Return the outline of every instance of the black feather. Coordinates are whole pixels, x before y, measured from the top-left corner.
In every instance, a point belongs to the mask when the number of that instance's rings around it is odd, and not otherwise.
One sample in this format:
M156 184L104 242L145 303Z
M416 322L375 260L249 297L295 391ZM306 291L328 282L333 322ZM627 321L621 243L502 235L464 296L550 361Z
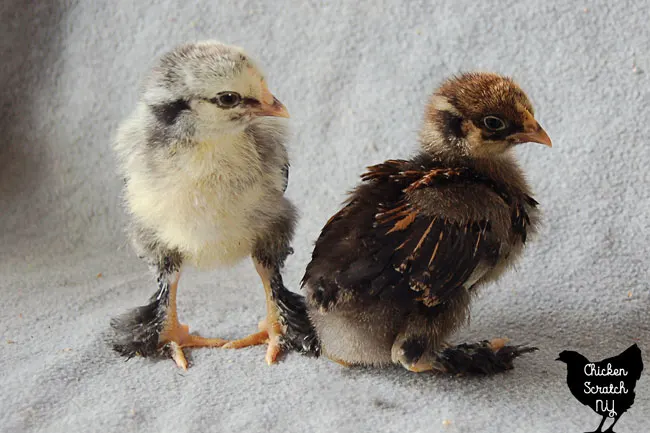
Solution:
M148 304L134 309L118 317L112 319L110 324L114 332L111 338L112 346L115 351L129 359L135 356L151 357L159 354L159 337L164 327L166 318L169 298L168 284L162 284L160 288L149 300Z
M187 101L180 99L172 102L162 104L154 105L150 107L151 111L160 122L167 126L174 124L179 116L183 111L190 110L190 107Z
M504 346L494 351L489 341L485 340L479 343L470 344L466 343L460 344L456 346L446 348L436 353L436 358L434 364L438 370L447 373L456 375L460 374L467 375L489 375L506 371L513 368L513 360L521 355L539 350L535 347L521 346Z
M147 357L161 355L164 348L160 347L159 340L168 317L171 276L180 269L182 258L177 252L168 252L159 256L152 264L157 271L157 281L158 289L146 305L133 309L122 315L111 320L110 324L113 331L110 341L114 350L127 358L138 356Z
M320 344L317 335L308 315L304 297L300 295L290 291L284 286L281 275L278 271L271 279L272 296L279 311L280 317L280 321L285 330L282 340L283 346L307 355L311 355L317 357L320 355Z
M284 177L284 182L282 190L285 193L288 186L289 178L289 165L288 163L284 165L283 165L282 169L283 179Z

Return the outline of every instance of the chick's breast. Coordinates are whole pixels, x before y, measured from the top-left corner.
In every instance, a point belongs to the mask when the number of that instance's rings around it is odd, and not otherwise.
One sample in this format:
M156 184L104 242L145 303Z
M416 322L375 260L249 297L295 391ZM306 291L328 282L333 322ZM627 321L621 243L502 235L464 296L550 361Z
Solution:
M253 144L242 139L233 143L215 142L201 142L189 148L160 149L168 155L156 157L148 156L134 162L127 182L125 197L129 208L139 223L156 231L161 241L183 253L190 262L199 267L209 267L235 262L250 254L252 243L259 228L251 222L264 206L264 200L269 194L267 187L269 183L263 175L260 158ZM175 153L172 157L168 157L169 152Z

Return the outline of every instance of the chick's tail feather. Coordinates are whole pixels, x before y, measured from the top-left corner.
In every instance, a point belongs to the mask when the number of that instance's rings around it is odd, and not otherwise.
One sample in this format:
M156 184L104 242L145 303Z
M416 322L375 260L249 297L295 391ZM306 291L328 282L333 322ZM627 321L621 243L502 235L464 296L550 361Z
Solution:
M288 290L284 285L281 278L278 273L277 277L272 279L272 294L279 311L280 318L280 322L285 329L283 340L283 346L289 349L300 353L306 355L317 357L320 355L320 342L308 314L304 296L298 294Z
M539 348L527 346L515 346L505 345L505 339L496 339L491 341L485 340L478 343L465 343L454 346L447 347L435 353L435 359L436 369L449 374L489 375L506 371L513 368L513 360L518 357L524 354L536 351Z

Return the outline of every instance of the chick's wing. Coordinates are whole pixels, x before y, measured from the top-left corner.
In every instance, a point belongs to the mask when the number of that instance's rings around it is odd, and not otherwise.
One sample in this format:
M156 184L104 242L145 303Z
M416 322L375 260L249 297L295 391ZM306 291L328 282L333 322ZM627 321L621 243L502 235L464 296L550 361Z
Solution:
M420 207L410 199L410 193L420 189L437 188L450 182L467 181L468 173L462 169L420 167L407 161L393 160L371 167L361 178L365 181L353 194L345 207L328 221L316 244L311 262L308 266L304 281L309 283L315 300L325 308L332 307L342 292L352 292L362 296L379 297L405 303L416 303L425 308L431 308L443 303L462 286L471 283L484 266L492 266L499 254L499 240L494 236L489 219L475 219L455 220L435 211L435 206Z

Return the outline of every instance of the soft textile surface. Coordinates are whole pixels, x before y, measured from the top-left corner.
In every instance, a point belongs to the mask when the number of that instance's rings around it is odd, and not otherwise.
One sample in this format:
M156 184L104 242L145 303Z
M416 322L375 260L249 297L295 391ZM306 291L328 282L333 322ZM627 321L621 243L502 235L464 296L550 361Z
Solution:
M2 103L0 161L0 309L2 339L0 343L0 430L63 432L116 431L167 432L422 432L583 431L595 429L600 417L574 399L565 384L565 365L554 361L561 349L574 349L595 360L614 355L638 341L650 367L650 308L648 258L650 251L650 57L649 2L628 0L615 2L517 1L482 2L464 1L253 1L159 2L154 6L125 1L43 1L5 0L0 7ZM514 371L488 378L459 378L411 374L401 369L347 369L326 360L290 355L276 366L265 366L262 346L239 351L201 349L191 352L193 367L183 374L170 361L122 360L111 353L103 339L110 317L142 303L156 289L145 265L136 258L122 233L125 221L119 200L121 186L110 145L117 124L135 105L139 81L155 56L181 42L212 38L243 46L265 66L271 90L287 105L292 116L290 196L302 214L285 275L288 285L295 291L320 228L337 208L366 165L413 154L425 100L442 78L463 70L490 70L513 75L532 98L540 121L554 141L553 150L532 143L517 150L545 214L545 226L519 266L498 283L485 288L473 307L472 321L454 341L507 336L515 343L537 344L541 351L517 360ZM185 271L178 297L181 319L206 336L237 338L253 331L264 312L263 289L250 262L236 268L204 273ZM636 405L617 424L617 432L650 432L650 374L647 369L638 384Z

